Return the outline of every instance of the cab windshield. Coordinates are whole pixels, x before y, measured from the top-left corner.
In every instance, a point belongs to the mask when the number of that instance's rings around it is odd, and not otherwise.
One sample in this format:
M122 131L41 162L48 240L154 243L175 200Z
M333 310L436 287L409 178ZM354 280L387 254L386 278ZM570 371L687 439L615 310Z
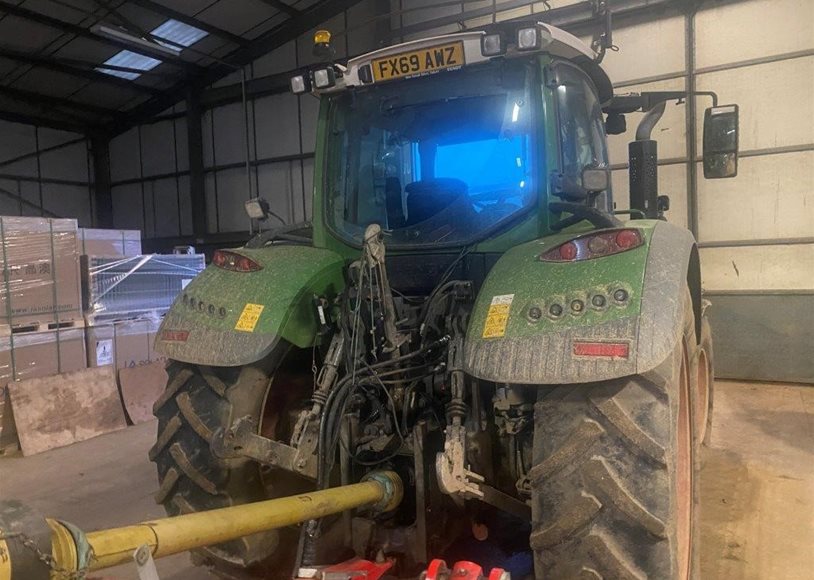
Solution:
M535 152L535 98L531 90L534 67L526 60L496 63L404 81L394 81L329 97L328 168L326 175L326 219L333 232L350 241L361 243L366 225L379 223L388 235L387 245L398 246L467 244L487 236L505 222L536 205L538 192L536 160L543 157Z

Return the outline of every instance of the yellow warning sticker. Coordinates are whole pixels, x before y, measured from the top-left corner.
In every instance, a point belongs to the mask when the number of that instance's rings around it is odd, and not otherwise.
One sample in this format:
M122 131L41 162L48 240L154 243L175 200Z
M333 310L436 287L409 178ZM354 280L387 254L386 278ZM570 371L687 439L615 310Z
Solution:
M504 336L509 316L510 309L515 294L499 295L492 298L486 319L482 336L484 338L498 338Z
M249 332L253 332L264 308L264 305L247 303L244 308L235 326L235 330Z

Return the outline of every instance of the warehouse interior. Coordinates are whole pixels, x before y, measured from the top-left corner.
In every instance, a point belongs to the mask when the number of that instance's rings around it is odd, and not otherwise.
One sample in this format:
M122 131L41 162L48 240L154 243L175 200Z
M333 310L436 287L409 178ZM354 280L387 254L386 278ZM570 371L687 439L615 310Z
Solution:
M658 142L658 194L670 197L662 217L693 236L702 298L714 348L714 404L709 437L696 456L695 575L669 577L717 579L810 578L814 573L814 146L814 2L807 0L278 0L0 0L0 230L4 276L0 316L0 502L18 500L42 513L90 532L185 513L179 508L168 514L155 498L165 492L151 460L164 432L152 414L175 363L154 342L174 327L160 325L171 308L187 307L187 285L209 275L220 250L241 247L265 229L299 234L298 223L320 223L327 142L331 139L326 96L292 92L292 78L325 62L315 47L315 32L330 31L331 60L338 64L392 45L523 22L539 22L567 31L590 46L605 33L602 63L617 95L664 90L688 94L668 102L651 138ZM737 175L729 179L705 179L704 130L712 90L721 105L738 105ZM99 578L187 580L216 577L203 551L156 558L156 577L131 562L90 574ZM637 139L638 114L628 114L626 128L607 134L607 174L616 212L631 210L629 143ZM13 540L0 508L0 580L28 577L1 563ZM639 569L626 576L584 568L582 578L657 577ZM265 199L264 220L249 218L246 201ZM318 365L308 352L308 375L315 390ZM248 290L223 287L218 293L245 296ZM489 551L475 549L462 559L476 561ZM25 405L36 407L37 417L28 423ZM215 340L209 348L229 350ZM39 430L29 443L27 429Z

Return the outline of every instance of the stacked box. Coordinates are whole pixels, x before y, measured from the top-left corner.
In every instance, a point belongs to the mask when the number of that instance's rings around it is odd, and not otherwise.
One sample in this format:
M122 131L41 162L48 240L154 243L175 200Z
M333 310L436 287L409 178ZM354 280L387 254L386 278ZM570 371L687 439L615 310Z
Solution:
M162 255L154 254L119 258L95 256L83 256L81 261L84 293L83 299L86 318L91 325L106 321L120 320L148 314L162 314L168 310L177 296L195 276L205 268L205 259L203 255Z
M93 367L114 364L117 369L140 366L162 359L154 350L154 340L162 320L155 318L147 318L112 322L86 327L86 347L88 358L88 366Z
M141 232L137 230L126 230L79 228L77 240L77 252L81 255L114 256L136 256L141 254Z
M77 245L77 221L72 219L56 219L21 217L0 217L0 240L2 247L0 254L0 269L4 277L0 281L0 325L5 326L5 335L12 329L26 328L41 330L62 326L72 321L81 324L82 317Z
M84 331L81 327L40 332L16 333L0 338L0 450L16 442L16 432L6 386L11 381L47 376L86 368L86 361Z

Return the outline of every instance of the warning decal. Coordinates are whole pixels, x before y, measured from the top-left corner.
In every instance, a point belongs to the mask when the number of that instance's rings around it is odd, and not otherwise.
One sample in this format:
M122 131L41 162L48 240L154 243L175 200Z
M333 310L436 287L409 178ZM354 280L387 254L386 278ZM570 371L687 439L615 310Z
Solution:
M249 332L253 332L264 308L264 305L247 303L242 312L235 326L235 330Z
M113 339L96 340L96 365L99 366L108 365L113 363Z
M510 309L515 294L499 295L492 298L486 319L482 336L484 338L498 338L504 336L509 316Z

